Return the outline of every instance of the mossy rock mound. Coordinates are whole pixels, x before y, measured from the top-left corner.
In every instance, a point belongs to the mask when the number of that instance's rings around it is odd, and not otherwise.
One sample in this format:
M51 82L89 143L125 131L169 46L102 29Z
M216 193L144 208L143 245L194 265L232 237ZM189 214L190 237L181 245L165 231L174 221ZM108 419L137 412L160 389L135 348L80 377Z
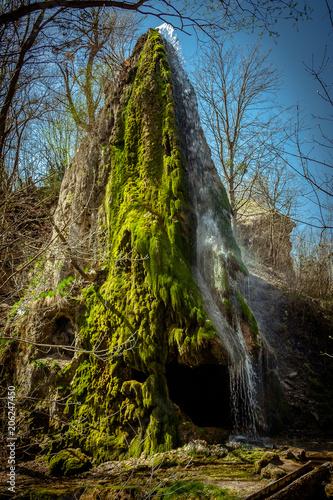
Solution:
M278 454L274 452L266 452L262 457L262 458L255 463L255 471L256 473L260 473L267 465L273 462L276 465L281 462Z
M92 466L89 458L79 449L69 449L63 450L58 453L52 457L49 461L49 466L50 474L57 477L74 475L89 470Z
M277 480L283 477L287 474L285 470L272 463L270 463L262 469L260 474L262 478L266 478L270 479Z

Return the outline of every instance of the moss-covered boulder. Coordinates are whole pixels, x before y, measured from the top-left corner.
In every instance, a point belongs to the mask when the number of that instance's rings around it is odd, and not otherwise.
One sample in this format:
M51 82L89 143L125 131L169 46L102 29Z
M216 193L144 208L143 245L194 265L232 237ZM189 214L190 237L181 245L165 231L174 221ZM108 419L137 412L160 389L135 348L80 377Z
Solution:
M276 452L266 452L255 464L255 471L256 473L260 473L262 469L266 467L268 464L272 463L276 464L281 463L279 456Z
M287 474L285 470L278 466L272 463L269 463L269 464L262 468L260 474L261 478L271 479L275 481L283 477Z
M81 473L86 471L90 469L92 465L89 458L79 449L69 449L63 450L59 452L50 458L49 463L49 468L51 476L69 476Z

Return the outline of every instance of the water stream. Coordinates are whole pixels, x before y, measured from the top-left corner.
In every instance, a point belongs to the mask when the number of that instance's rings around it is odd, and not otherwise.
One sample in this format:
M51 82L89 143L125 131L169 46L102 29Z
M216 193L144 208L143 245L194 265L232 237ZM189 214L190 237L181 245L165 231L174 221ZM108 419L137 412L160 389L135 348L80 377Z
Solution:
M195 92L182 66L172 45L165 41L166 50L172 73L177 112L187 164L186 179L196 227L195 244L195 263L193 272L203 298L204 306L228 354L228 366L230 385L230 408L233 425L232 434L257 435L261 413L258 401L259 369L255 366L242 333L240 317L240 312L235 305L233 312L232 325L226 318L223 305L223 273L227 273L228 249L226 242L231 233L226 234L226 227L221 227L221 220L230 219L230 213L220 206L218 217L213 200L217 193L221 193L221 182L211 157L211 153L201 128ZM232 288L234 284L229 276Z

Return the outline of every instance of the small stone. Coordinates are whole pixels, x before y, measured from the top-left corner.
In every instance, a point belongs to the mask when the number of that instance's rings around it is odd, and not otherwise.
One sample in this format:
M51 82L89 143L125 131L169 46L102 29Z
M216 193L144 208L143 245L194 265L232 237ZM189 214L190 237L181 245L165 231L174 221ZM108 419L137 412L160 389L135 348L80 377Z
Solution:
M281 455L284 459L295 460L296 460L296 457L293 451L289 448L281 453Z
M211 453L219 458L223 458L228 455L228 451L227 448L223 447L223 446L219 444L217 445L213 445L211 449Z
M330 483L325 486L325 493L327 498L333 498L333 483Z

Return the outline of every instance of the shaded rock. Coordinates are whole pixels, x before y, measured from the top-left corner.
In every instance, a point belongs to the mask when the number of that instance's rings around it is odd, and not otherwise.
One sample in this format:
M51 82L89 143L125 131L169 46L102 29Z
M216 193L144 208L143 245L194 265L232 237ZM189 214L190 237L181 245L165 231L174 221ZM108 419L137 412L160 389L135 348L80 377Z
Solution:
M279 455L285 459L293 460L297 460L295 455L291 449L288 449L284 451Z
M255 204L249 204L245 209L245 217L241 219L239 226L239 235L242 242L246 247L251 249L252 253L258 256L263 263L274 266L275 269L286 272L291 272L293 268L293 264L291 255L292 245L290 240L290 236L292 231L296 225L290 218L276 211L269 211L266 207ZM272 230L275 235L275 240L271 238Z
M80 500L127 500L138 499L143 498L143 494L140 494L140 488L135 486L129 487L124 486L121 488L116 488L108 489L104 490L96 487L96 488L86 491L80 498Z
M325 493L327 498L333 498L333 477L332 480L329 484L328 483L325 487Z
M285 450L281 452L280 451L280 456L285 459L287 459L295 461L305 462L307 459L305 450L293 448L289 448Z
M213 445L211 449L211 454L219 458L223 458L228 455L228 449L224 447L221 445Z

